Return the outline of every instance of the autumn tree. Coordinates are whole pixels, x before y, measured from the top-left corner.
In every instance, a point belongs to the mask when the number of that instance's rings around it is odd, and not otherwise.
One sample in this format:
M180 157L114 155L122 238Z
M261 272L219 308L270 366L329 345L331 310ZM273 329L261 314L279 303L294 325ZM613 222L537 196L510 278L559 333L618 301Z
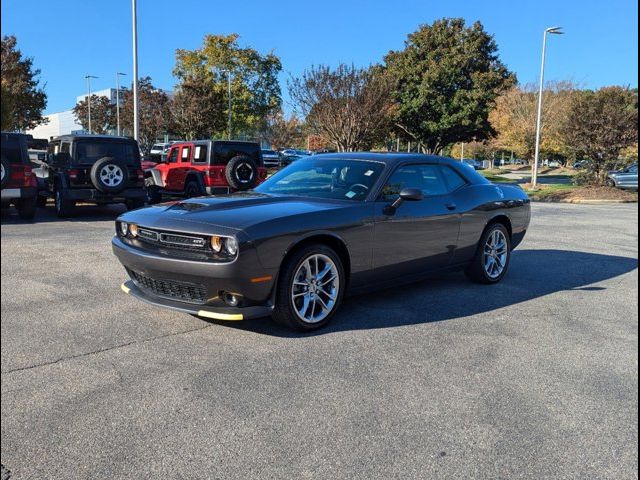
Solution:
M241 135L254 136L265 129L267 118L279 110L281 103L281 94L277 76L282 69L280 59L273 53L262 54L251 48L244 48L239 45L237 33L229 35L205 35L202 47L194 50L179 49L176 53L176 64L174 72L179 81L177 91L188 91L185 85L196 79L210 85L213 90L212 97L228 99L228 76L231 76L232 118L232 137ZM227 105L211 113L216 117L207 127L214 126L215 130L210 133L214 136L224 137L230 134L227 130ZM192 126L192 130L206 130L209 128L196 128Z
M382 74L378 67L361 68L342 64L335 69L322 65L306 70L301 77L292 79L289 83L290 95L296 107L303 115L310 129L326 138L340 151L351 151L367 149L388 131L393 110L393 106L390 100L391 84L388 77Z
M40 70L33 67L33 59L22 55L21 51L17 49L17 41L15 36L3 36L1 42L0 79L2 88L1 95L2 110L1 129L10 131L31 129L47 121L42 114L47 102L47 97L39 81Z
M596 91L585 90L579 92L572 96L567 117L562 127L561 131L565 141L578 156L584 157L590 160L588 167L592 175L593 182L602 184L606 179L607 171L615 166L623 150L634 146L638 141L638 93L628 88L615 86L602 88Z
M267 126L262 138L275 149L280 149L303 146L304 141L303 134L303 126L298 117L294 114L287 117L281 110L274 115L270 116L267 120Z
M487 33L479 21L468 27L462 18L439 20L430 25L423 25L415 32L409 35L403 50L392 51L385 57L386 71L395 83L393 97L397 105L395 120L396 126L406 140L421 143L425 153L439 153L448 145L453 143L485 140L494 133L488 118L497 96L515 83L515 77L499 59L497 45L492 36Z
M101 96L91 95L91 128L89 128L89 112L87 99L81 101L73 108L73 112L79 124L82 125L83 129L92 133L101 134L106 134L115 129L117 124L116 117L116 107L107 96Z
M178 87L172 102L171 112L175 126L175 133L188 140L211 138L222 133L227 125L226 116L220 114L225 112L226 104L221 91L214 88L210 79L205 75L192 74L183 78Z
M492 126L496 133L493 143L495 148L514 151L520 158L533 160L535 145L537 106L537 86L530 84L522 86L515 86L505 92L496 99L496 105L489 117ZM570 153L560 131L562 126L565 122L572 95L576 88L574 84L565 81L547 83L543 92L543 104L540 147L543 155L566 156Z
M173 126L170 108L170 99L164 91L153 86L151 77L145 77L138 80L138 143L143 154L148 154L153 144L165 134L171 131ZM133 94L131 90L126 90L122 96L123 102L120 110L121 124L126 131L133 132Z

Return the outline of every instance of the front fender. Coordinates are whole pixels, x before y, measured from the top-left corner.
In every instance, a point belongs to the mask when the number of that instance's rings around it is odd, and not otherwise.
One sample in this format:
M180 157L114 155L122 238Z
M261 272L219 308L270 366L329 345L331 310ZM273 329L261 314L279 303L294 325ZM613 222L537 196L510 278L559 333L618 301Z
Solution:
M145 178L151 180L152 184L146 186L155 186L163 188L166 186L162 178L162 174L158 169L152 168L148 170L145 175Z

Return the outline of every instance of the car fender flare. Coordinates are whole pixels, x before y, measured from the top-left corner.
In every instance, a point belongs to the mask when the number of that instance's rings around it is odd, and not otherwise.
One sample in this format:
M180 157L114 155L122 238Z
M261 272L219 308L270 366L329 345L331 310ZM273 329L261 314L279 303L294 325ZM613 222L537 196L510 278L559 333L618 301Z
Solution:
M154 168L151 168L145 172L145 177L148 178L152 179L154 187L155 186L157 186L163 188L165 187L165 184L162 178L162 174L161 171Z
M202 172L198 171L191 171L187 173L185 180L185 186L190 180L195 179L199 186L201 192L204 196L206 193L206 187L204 179L204 175Z

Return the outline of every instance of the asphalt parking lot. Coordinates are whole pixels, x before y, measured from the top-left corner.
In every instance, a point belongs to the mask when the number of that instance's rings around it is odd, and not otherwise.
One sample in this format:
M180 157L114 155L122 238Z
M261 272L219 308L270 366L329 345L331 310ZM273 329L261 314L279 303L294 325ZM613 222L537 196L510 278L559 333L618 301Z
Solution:
M118 289L125 273L110 252L110 241L116 209L90 208L71 221L58 221L50 210L34 224L21 223L13 213L2 212L1 261L2 466L14 478L209 478L232 479L265 478L419 478L637 478L638 362L638 205L602 205L534 204L531 231L513 257L510 273L500 285L489 287L468 283L461 274L348 299L330 328L311 335L291 334L266 319L233 324L213 323L141 304Z

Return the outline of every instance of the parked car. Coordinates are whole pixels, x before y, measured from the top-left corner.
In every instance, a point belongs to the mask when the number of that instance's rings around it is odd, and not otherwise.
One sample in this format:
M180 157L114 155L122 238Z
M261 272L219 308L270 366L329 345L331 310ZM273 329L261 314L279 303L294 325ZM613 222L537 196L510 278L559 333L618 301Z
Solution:
M39 207L44 207L47 201L48 193L46 177L47 173L46 164L47 150L29 148L28 152L30 163L32 167L32 171L36 179L38 192L37 199L37 203Z
M491 285L503 279L508 269L511 252L523 239L530 221L530 202L523 190L516 186L496 185L460 162L435 156L379 153L344 153L318 155L305 158L278 172L250 192L215 197L191 199L127 213L117 219L112 249L130 277L121 289L145 302L210 319L239 320L270 315L278 322L295 329L312 330L326 325L336 312L347 290L355 292L388 285L393 286L439 272L462 268L471 280Z
M124 203L129 210L144 206L147 196L144 186L144 173L141 167L138 145L132 138L103 135L65 135L53 139L49 144L45 175L48 195L54 198L57 216L64 217L72 215L78 202L100 204Z
M23 219L33 219L37 209L37 182L30 162L27 142L32 136L16 133L1 132L1 204L4 209L12 204L16 207L19 217Z
M482 162L474 159L464 159L461 161L476 170L480 170L484 168Z
M617 172L609 172L607 183L610 186L625 189L638 190L638 177L637 179L638 167L637 163Z
M280 165L281 167L285 167L298 160L304 158L306 158L310 155L298 154L283 154L282 156L281 154Z
M262 156L265 167L276 167L280 166L280 155L277 151L268 149L262 149Z
M153 168L145 172L145 180L151 203L161 202L163 195L191 197L209 194L220 194L252 189L266 178L267 170L264 166L260 145L252 142L200 140L191 142L177 142L172 145L165 161L159 163Z
M574 162L572 166L575 169L580 169L584 168L588 165L589 161L587 160L580 160L575 162Z
M149 152L150 157L150 161L158 162L165 158L167 154L169 149L174 142L173 140L172 142L160 143L154 144L151 148Z

